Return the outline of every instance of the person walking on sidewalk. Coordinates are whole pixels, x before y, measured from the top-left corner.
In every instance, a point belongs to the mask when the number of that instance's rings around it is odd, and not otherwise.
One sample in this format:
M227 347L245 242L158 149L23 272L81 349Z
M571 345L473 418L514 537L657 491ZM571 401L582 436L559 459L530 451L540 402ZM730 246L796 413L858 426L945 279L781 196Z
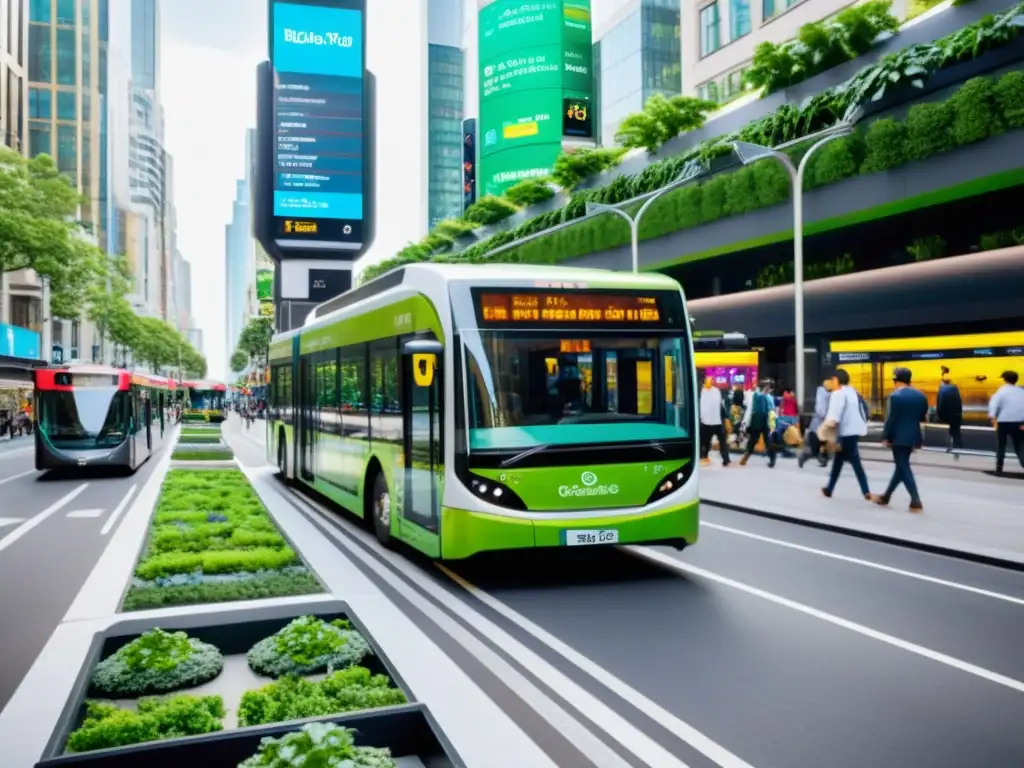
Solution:
M723 466L729 466L730 462L729 450L725 431L723 427L723 416L726 408L721 390L713 385L712 379L707 377L700 398L701 463L706 465L712 463L709 456L712 439L717 438L720 453L722 457Z
M823 495L831 498L843 467L847 462L851 465L864 497L869 500L873 499L859 453L859 439L867 434L869 412L866 404L858 392L851 386L849 372L839 368L833 378L833 391L829 399L829 405L824 424L835 427L839 445L831 447L834 458L828 483L822 490Z
M826 446L817 435L819 429L826 419L831 391L832 383L832 378L828 376L816 390L814 412L805 437L806 445L798 459L798 465L801 469L809 458L816 458L821 467L826 467L828 462Z
M939 422L946 424L948 428L947 445L947 453L953 452L955 460L959 460L960 456L957 452L963 448L961 430L963 418L963 402L961 393L958 387L952 382L950 370L947 366L941 366L941 384L938 391L936 405L936 415Z
M1005 371L1001 377L1005 383L990 399L988 414L996 430L997 445L996 458L996 473L1003 473L1007 444L1009 440L1022 467L1024 467L1024 389L1018 386L1019 377L1015 371Z
M776 457L772 441L771 426L774 403L770 393L772 383L768 380L762 380L759 384L759 388L752 395L743 420L747 428L747 442L746 449L739 462L741 466L745 466L754 452L759 439L763 439L766 453L769 459L769 468L774 468L776 463Z
M921 423L928 418L929 405L927 397L920 391L911 386L912 373L908 368L898 367L893 372L894 391L890 397L883 435L883 445L891 448L894 462L894 472L888 487L884 494L873 499L879 506L888 506L893 494L901 483L905 485L911 497L910 512L922 512L923 508L910 461L912 452L923 444Z

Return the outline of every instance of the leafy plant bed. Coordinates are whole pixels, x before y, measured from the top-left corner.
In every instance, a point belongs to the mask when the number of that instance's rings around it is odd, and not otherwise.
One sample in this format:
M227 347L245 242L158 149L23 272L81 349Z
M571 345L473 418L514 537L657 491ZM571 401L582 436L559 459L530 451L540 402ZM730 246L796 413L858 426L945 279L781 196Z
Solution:
M320 584L283 537L243 473L236 469L172 469L165 478L150 524L150 530L130 586L122 604L122 611L129 611L188 604L229 601L323 592ZM209 460L216 451L196 451L196 460ZM184 452L175 450L172 459L179 460Z
M230 461L234 459L234 453L232 449L228 447L220 445L215 446L191 445L182 447L179 445L172 454L172 460L179 461Z
M172 616L159 620L163 630L153 628L156 619L127 619L97 635L40 764L180 766L190 759L203 766L234 766L256 754L261 737L278 737L296 730L311 717L320 717L357 729L359 746L391 748L394 756L438 760L437 765L457 765L421 705L417 705L372 638L341 601L328 600L296 605L282 605L246 609L230 608L218 614ZM327 676L283 677L275 682L254 672L270 664L278 673L319 669L338 662ZM179 690L178 694L162 697L101 699L112 687L119 691ZM179 688L183 676L204 682ZM292 737L308 747L311 737ZM205 666L194 663L201 653ZM247 765L274 765L278 763L255 762ZM391 764L368 762L368 766Z
M206 434L184 433L179 437L179 443L196 444L217 444L221 443L221 438L219 434Z
M319 736L323 744L338 733L323 727L329 724L345 729L357 748L389 751L387 758L362 752L360 761L335 763L362 768L465 768L465 764L454 750L425 706L421 704L408 704L380 710L278 726L249 728L176 738L167 741L43 759L34 768L69 766L80 768L178 768L185 765L206 768L288 768L295 765L333 765L328 761L316 762L272 760L275 743L267 745L267 740L291 742L298 754L305 755L311 741ZM318 751L314 756L326 758L338 753ZM262 751L262 759L255 758Z

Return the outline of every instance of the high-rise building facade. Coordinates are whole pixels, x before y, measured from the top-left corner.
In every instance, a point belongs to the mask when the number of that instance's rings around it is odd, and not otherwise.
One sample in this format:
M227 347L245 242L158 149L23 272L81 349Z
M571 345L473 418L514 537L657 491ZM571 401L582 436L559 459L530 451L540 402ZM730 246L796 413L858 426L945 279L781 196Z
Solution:
M250 282L254 282L255 264L251 220L249 180L244 179L236 181L236 196L232 206L232 220L225 228L225 349L228 356L233 353L243 330L251 315L249 304Z
M681 61L681 0L628 0L618 5L595 35L595 88L599 94L600 141L608 146L614 144L615 133L624 118L641 110L648 99L654 94L675 95L682 93Z
M462 122L464 114L464 58L461 46L462 39L461 0L428 0L428 44L427 48L428 90L427 98L428 118L428 200L427 225L431 228L442 220L459 217L462 211Z

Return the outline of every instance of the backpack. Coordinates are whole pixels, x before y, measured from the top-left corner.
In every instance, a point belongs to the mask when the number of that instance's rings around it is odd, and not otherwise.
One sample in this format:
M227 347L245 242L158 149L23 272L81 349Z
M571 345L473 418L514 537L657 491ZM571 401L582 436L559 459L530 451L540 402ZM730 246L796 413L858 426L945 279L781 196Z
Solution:
M857 396L861 415L866 424L870 422L870 411L868 406L866 402L858 391Z
M769 417L772 410L772 402L768 396L760 392L755 392L752 397L750 427L756 429L763 429L768 427L769 423Z

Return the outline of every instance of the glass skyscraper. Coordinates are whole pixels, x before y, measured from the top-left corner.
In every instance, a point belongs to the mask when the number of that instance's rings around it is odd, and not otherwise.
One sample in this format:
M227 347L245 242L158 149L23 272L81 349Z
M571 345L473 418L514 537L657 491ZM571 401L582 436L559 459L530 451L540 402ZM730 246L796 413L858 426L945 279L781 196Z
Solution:
M462 210L462 122L464 114L464 56L461 47L462 25L462 10L460 0L428 0L428 196L427 227L431 228L444 219L460 217Z
M597 77L601 142L613 145L616 131L624 118L641 110L648 99L654 94L677 95L682 93L680 31L680 0L641 0L636 7L602 36L595 52L595 70L599 73Z

